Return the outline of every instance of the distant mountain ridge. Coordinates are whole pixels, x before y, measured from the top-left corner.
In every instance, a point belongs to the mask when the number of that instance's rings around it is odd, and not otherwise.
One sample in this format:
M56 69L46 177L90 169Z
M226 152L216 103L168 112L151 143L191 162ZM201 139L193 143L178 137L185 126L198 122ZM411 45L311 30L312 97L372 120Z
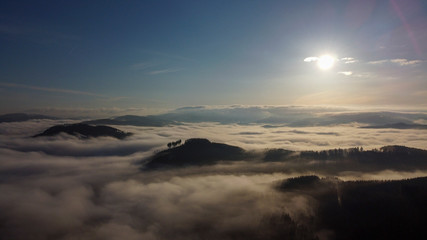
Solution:
M257 123L272 126L276 125L294 127L321 126L326 126L356 123L373 125L377 126L381 125L397 123L414 124L416 120L427 120L427 113L421 112L417 113L384 111L358 111L342 108L330 108L287 106L234 106L215 108L200 106L179 108L163 114L155 115L161 118L182 122L218 122L224 124L237 123L242 124Z
M93 137L99 137L104 136L113 137L119 139L123 139L131 135L131 133L127 133L115 128L107 126L93 126L86 124L79 123L75 124L70 124L58 125L51 127L47 129L43 132L32 137L36 137L49 136L54 136L62 133L66 133L80 138L85 139Z
M55 117L38 114L34 114L18 113L10 113L12 114L8 114L0 115L0 123L5 122L20 122L37 119L47 119L54 120L59 119Z
M419 124L427 120L427 112L422 112L362 111L356 111L351 109L337 108L330 108L287 106L226 106L219 108L204 106L193 106L178 108L161 114L140 116L136 115L126 115L108 118L94 119L82 122L82 123L96 125L128 125L137 126L160 127L185 123L214 122L224 124L263 124L266 128L283 127L298 127L329 126L358 123L369 128L423 129L427 129L427 125ZM0 117L0 122L11 121L24 121L30 119L57 119L49 116L30 114L7 114Z
M84 124L101 125L123 125L142 126L146 126L159 127L166 126L172 124L176 124L178 123L172 120L167 120L153 115L147 116L126 115L112 118L100 119L81 122Z
M411 124L399 122L399 123L388 124L380 125L374 125L361 127L361 128L376 129L390 128L395 129L423 129L423 130L427 129L427 125L421 124Z

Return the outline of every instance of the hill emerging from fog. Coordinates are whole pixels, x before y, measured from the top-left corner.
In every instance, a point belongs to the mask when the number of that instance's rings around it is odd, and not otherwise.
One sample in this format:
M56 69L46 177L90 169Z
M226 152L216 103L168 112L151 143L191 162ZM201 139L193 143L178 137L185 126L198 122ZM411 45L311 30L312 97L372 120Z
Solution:
M180 167L194 165L208 165L216 163L220 161L234 161L243 160L247 155L246 151L239 147L229 145L221 143L215 143L205 139L188 139L184 144L177 147L175 147L159 152L152 157L145 167L149 169L167 167Z
M427 151L421 149L411 148L403 146L385 146L379 149L365 150L359 147L346 149L333 149L318 151L296 151L281 149L267 149L259 152L247 151L239 147L220 143L215 143L205 139L189 139L182 145L164 150L156 153L145 162L144 169L171 168L189 166L195 166L210 165L226 161L230 162L235 161L252 161L260 163L286 163L288 168L293 168L293 170L304 169L308 169L326 171L370 171L390 169L397 170L402 170L427 169Z
M32 137L53 136L63 133L79 137L79 138L84 139L95 137L111 137L119 139L123 139L131 135L131 133L127 133L115 128L107 126L93 126L86 124L79 123L77 124L70 124L58 125L51 127L47 129L43 132Z

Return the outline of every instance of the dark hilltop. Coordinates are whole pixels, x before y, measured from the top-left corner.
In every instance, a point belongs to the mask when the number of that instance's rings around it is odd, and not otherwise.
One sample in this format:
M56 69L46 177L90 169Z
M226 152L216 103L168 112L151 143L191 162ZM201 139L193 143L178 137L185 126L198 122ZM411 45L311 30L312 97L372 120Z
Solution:
M80 123L75 124L70 124L58 125L51 127L47 129L43 132L39 134L33 136L33 137L52 136L59 135L57 134L64 133L78 137L82 139L101 137L112 137L118 139L123 139L133 134L132 133L124 132L118 129L112 127L106 126L93 126L86 124Z
M149 160L145 166L146 168L153 169L165 167L180 167L192 165L207 165L214 164L220 161L236 161L243 160L247 155L246 151L242 148L221 143L215 143L203 138L193 138L185 141L185 143L176 147L173 147L157 153Z

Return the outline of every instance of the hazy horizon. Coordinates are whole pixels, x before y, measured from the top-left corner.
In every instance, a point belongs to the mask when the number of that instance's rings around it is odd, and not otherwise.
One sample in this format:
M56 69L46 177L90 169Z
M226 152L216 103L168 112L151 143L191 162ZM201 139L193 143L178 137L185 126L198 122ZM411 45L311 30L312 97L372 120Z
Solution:
M135 107L122 108L116 107L92 108L75 108L71 107L65 108L50 107L7 110L0 112L0 115L14 114L18 113L31 114L37 114L61 118L72 118L81 119L85 118L89 119L119 117L117 116L131 115L140 116L161 115L187 109L215 110L228 109L234 109L238 108L243 109L251 109L255 108L262 109L286 108L293 109L300 109L303 111L316 113L321 112L327 113L330 112L355 113L362 112L384 112L407 113L426 113L427 109L423 106L392 106L388 105L378 106L354 105L288 105L284 104L280 105L259 105L230 104L228 105L186 105L182 106L165 108Z

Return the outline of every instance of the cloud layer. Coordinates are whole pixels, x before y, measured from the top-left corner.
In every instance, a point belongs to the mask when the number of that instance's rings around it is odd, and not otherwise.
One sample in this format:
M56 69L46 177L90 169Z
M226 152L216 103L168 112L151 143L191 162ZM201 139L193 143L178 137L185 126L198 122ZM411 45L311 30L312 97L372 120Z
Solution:
M122 141L111 138L102 138L82 140L66 135L48 138L28 138L49 126L68 121L52 120L0 124L0 213L0 238L11 239L158 239L257 239L260 232L267 234L273 230L262 223L278 214L289 214L295 222L302 224L314 214L316 204L313 199L296 194L277 192L274 187L279 180L313 172L286 172L286 163L239 163L161 171L141 172L138 164L155 152L166 147L166 143L172 140L204 137L217 142L223 142L255 151L266 148L285 148L295 150L326 149L338 147L344 148L358 146L369 148L392 144L398 144L416 147L424 146L427 139L414 130L362 129L350 124L327 127L293 127L276 125L254 124L248 125L209 123L192 123L157 128L145 127L119 126L121 130L135 133L130 138ZM393 179L426 175L424 171L408 172L387 171L377 173L343 172L337 174L343 179Z

